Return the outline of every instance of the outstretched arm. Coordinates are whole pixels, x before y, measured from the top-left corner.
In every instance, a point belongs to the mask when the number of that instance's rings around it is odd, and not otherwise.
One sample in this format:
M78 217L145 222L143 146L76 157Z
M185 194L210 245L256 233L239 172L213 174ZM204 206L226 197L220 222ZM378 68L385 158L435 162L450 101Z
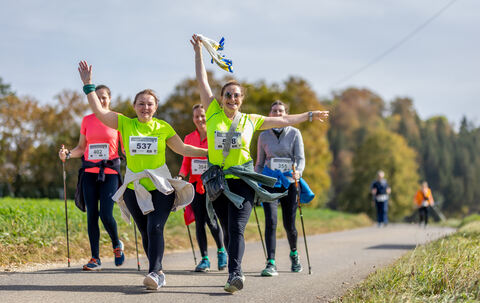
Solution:
M177 134L172 137L168 139L167 140L166 142L169 148L176 153L184 156L193 157L206 157L208 153L207 149L195 147L184 143L178 135Z
M201 38L194 34L190 41L193 46L195 53L195 67L196 77L200 93L201 102L206 111L209 105L213 101L214 97L208 82L208 78L203 61L202 52L202 47Z
M309 120L309 111L301 114L286 115L277 117L265 117L264 121L260 129L265 130L265 129L278 128L295 125ZM318 120L322 122L327 119L329 115L329 111L312 111L312 121Z
M92 110L98 119L105 125L113 129L118 129L118 116L119 114L108 109L103 108L97 95L95 91L92 91L87 94L87 98L90 106ZM92 65L89 66L86 61L80 61L78 69L81 78L84 85L92 84Z

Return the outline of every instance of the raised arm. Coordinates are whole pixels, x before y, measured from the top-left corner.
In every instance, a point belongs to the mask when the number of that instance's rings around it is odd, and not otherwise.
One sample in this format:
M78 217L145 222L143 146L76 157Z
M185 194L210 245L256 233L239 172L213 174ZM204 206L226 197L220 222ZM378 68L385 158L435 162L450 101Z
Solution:
M99 99L94 89L90 88L90 92L86 95L90 106L92 110L98 119L105 125L113 129L118 129L118 117L119 113L114 112L107 108L103 108ZM84 85L92 85L92 65L89 66L86 61L80 61L78 69L81 78Z
M201 102L206 111L209 105L213 101L214 97L209 84L208 79L203 60L202 51L202 45L200 37L199 38L195 33L190 41L193 46L195 53L195 67L196 77L200 93Z
M169 148L176 153L184 156L193 157L206 157L208 153L207 149L195 147L184 143L178 135L177 134L172 137L168 139L167 140L166 142Z
M295 125L309 120L309 111L301 114L286 115L277 117L265 117L264 121L260 129L262 130L274 128L278 128ZM312 121L318 120L322 122L327 119L329 115L329 111L311 111L312 115Z

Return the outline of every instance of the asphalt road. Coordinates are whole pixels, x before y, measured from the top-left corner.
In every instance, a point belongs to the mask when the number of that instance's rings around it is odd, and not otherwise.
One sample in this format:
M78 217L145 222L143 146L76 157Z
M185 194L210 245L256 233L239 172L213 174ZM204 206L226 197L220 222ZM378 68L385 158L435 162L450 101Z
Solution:
M414 225L397 224L383 228L371 227L308 237L308 242L312 271L309 276L303 240L299 237L299 246L300 256L304 271L300 273L290 273L289 249L286 240L278 240L276 260L279 276L275 277L261 277L260 272L264 267L265 260L261 244L257 242L247 243L243 264L243 269L246 276L245 286L243 290L232 295L222 291L228 274L214 270L207 273L193 273L194 264L191 251L180 252L165 255L163 262L167 285L158 291L146 291L142 283L147 267L146 259L141 259L142 271L137 271L136 260L128 259L124 265L118 268L111 262L105 262L100 272L81 272L81 264L73 264L70 268L62 267L30 272L0 273L0 302L66 302L70 303L103 302L189 302L325 302L341 295L372 272L379 268L389 264L409 250L454 231L449 228L430 227L424 229ZM210 252L212 265L216 265L216 254L213 248Z

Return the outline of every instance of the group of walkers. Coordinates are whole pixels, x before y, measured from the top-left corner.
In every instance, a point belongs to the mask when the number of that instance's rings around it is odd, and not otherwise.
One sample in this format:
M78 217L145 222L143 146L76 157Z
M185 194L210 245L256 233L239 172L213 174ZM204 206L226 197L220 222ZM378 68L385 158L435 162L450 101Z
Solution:
M242 261L245 250L244 231L256 202L261 202L265 213L265 236L267 251L266 267L260 272L262 276L278 276L275 262L277 215L278 203L282 208L282 218L290 248L291 272L302 272L297 249L297 232L295 224L299 193L295 181L305 182L301 179L305 166L305 159L302 135L293 125L305 122L322 121L328 118L328 111L312 111L299 114L289 114L287 105L278 99L273 101L268 116L240 112L245 96L245 88L233 80L224 84L218 99L212 93L203 61L201 36L193 35L191 41L195 55L195 70L201 102L193 107L192 114L195 130L182 140L170 124L154 117L159 101L154 91L149 89L141 90L134 98L133 107L137 117L132 119L110 109L111 92L106 85L94 86L92 79L92 67L85 61L80 61L78 69L88 101L93 114L83 117L78 145L70 151L62 147L58 156L63 160L82 157L75 200L78 207L87 212L88 232L92 257L82 270L93 271L101 269L98 217L110 236L116 265L121 266L125 261L124 246L118 235L116 222L112 214L114 202L118 203L123 217L129 224L132 217L141 234L143 247L149 262L148 272L143 282L147 289L156 290L167 284L162 263L164 251L164 227L170 213L188 206L193 210L196 223L196 236L202 259L194 270L200 272L210 271L210 265L205 224L209 227L216 244L218 270L228 269L228 277L223 290L232 293L244 288L245 277L242 270ZM377 210L379 226L387 224L388 197L390 189L384 177L384 173L380 171L376 182L372 184L371 190ZM166 164L166 146L184 157L179 174L173 178ZM425 223L428 218L425 202L434 203L428 187L417 196ZM250 151L254 132L262 130L258 140L257 158L254 166ZM126 155L126 172L123 179L120 171L119 149Z
M269 116L239 112L245 97L245 90L237 81L228 81L222 88L219 100L214 96L209 84L202 56L202 42L199 36L193 35L191 41L195 55L195 69L201 102L193 107L193 119L196 129L182 141L170 124L154 117L158 104L158 98L152 89L141 90L135 97L132 105L138 117L131 119L110 109L110 89L104 85L94 86L92 79L92 66L85 61L80 61L78 69L89 104L94 113L83 118L81 127L79 144L71 150L62 147L58 156L64 161L70 158L82 158L82 167L79 173L76 197L76 206L87 212L88 228L92 258L82 269L92 271L101 269L98 217L111 237L116 266L121 266L124 261L123 243L119 240L115 220L112 214L114 201L118 203L123 217L128 223L132 217L141 234L143 246L149 262L148 272L143 282L147 289L155 291L166 284L162 263L164 251L164 227L170 212L178 210L190 204L195 216L197 241L202 255L202 260L195 270L204 272L210 269L205 224L209 227L217 246L218 270L228 268L228 277L224 289L231 293L242 289L245 279L241 266L245 248L244 230L256 201L262 202L266 216L266 237L268 256L266 268L262 272L263 276L277 275L275 264L275 236L278 200L282 206L284 223L290 246L291 270L296 273L302 270L297 253L297 232L295 227L296 199L297 192L292 178L300 178L305 166L302 137L299 130L290 126L307 121L323 121L328 118L328 111L312 111L299 114L289 115L285 104L280 101L273 102ZM175 153L185 156L178 176L172 177L165 160L166 145ZM255 166L250 153L253 135L258 130L264 130L259 141L259 155ZM120 172L120 149L126 156L126 171L123 181ZM213 196L215 186L224 189ZM293 163L296 167L295 175L291 173ZM189 175L189 182L183 181Z

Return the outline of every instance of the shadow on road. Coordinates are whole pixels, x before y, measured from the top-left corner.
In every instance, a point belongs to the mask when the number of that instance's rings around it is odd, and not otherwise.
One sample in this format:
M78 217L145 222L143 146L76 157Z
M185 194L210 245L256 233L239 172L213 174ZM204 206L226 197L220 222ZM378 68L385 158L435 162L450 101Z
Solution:
M418 246L410 244L380 244L382 245L377 245L368 247L365 249L381 249L388 250L386 249L395 250L409 250L414 249Z
M191 291L169 291L169 289L178 288L187 288L184 286L166 286L158 291L148 291L142 286L132 286L110 285L33 285L0 285L0 291L40 291L53 292L51 291L60 292L78 292L101 293L122 293L126 295L146 295L154 293L186 294L200 294L214 296L230 296L231 294L223 292L223 286L188 286L188 288L212 288L219 289L219 293Z
M84 271L80 268L58 268L56 269L42 270L38 271L28 272L4 272L0 273L0 275L11 275L16 274L14 275L21 274L31 275L60 274L88 274L92 275L97 274L134 274L145 275L147 271L139 271L135 268L103 268L98 271Z

